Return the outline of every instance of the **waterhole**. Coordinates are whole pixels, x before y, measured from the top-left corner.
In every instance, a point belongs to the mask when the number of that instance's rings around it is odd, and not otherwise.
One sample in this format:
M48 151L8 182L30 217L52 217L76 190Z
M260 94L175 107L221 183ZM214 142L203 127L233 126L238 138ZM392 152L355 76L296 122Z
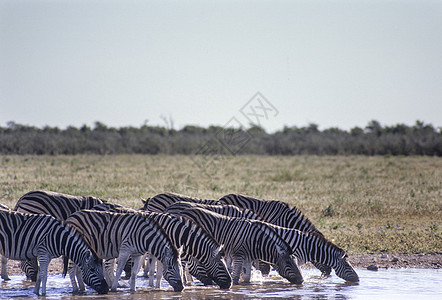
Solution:
M303 273L305 281L303 285L293 285L273 272L270 277L262 277L259 272L253 272L252 283L235 286L228 290L221 290L215 287L204 287L197 281L186 287L183 292L177 293L163 280L160 289L148 287L148 280L140 276L137 279L137 292L130 292L126 281L122 280L120 282L123 286L116 292L111 292L106 295L99 295L91 289L80 295L72 295L69 278L64 278L60 275L49 275L47 285L47 299L64 299L68 300L91 299L96 300L101 299L105 300L138 299L377 299L414 299L442 299L442 270L438 269L381 269L376 272L360 269L356 269L361 281L356 284L347 283L335 275L325 278L320 277L317 270L311 269L304 269ZM33 292L34 284L26 280L24 275L11 276L11 281L0 281L0 299L38 298Z

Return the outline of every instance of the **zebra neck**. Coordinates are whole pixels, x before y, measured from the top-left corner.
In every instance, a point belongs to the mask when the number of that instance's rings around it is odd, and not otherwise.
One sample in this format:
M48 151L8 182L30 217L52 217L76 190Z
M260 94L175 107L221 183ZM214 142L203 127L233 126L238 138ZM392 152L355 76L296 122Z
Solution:
M55 245L54 250L56 250L57 257L61 255L67 256L70 259L77 265L82 266L84 262L84 256L86 252L90 249L86 243L76 231L68 226L63 224L61 229L58 234L52 235L54 240L50 244Z

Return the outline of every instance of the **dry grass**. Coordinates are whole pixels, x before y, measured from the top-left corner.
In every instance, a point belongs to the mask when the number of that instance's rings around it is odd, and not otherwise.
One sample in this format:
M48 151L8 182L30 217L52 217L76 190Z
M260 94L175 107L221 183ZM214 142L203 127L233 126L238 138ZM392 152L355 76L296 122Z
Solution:
M170 191L207 199L216 199L228 193L241 193L265 199L278 199L299 207L327 237L343 248L354 253L412 253L416 252L431 253L440 252L442 248L442 202L441 198L442 176L442 158L432 157L298 156L285 157L279 156L253 156L211 157L207 160L202 157L160 155L156 156L128 155L114 156L85 155L81 156L0 156L0 201L12 208L19 197L30 190L45 189L73 194L92 195L135 208L141 207L140 199L152 196L161 192ZM204 171L199 167L204 165Z

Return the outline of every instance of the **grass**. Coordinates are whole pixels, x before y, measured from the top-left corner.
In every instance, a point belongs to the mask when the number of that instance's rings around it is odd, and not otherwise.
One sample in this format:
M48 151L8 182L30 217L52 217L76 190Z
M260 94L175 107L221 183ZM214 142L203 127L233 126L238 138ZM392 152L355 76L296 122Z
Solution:
M75 156L0 156L0 202L13 207L20 196L31 190L46 189L73 194L98 196L134 208L142 207L140 200L166 191L170 191L207 199L216 199L228 193L241 193L264 199L277 199L297 206L333 242L352 253L436 253L442 250L442 201L441 197L442 177L442 157L388 157L342 156L227 156L218 157L121 155L115 156L79 155Z

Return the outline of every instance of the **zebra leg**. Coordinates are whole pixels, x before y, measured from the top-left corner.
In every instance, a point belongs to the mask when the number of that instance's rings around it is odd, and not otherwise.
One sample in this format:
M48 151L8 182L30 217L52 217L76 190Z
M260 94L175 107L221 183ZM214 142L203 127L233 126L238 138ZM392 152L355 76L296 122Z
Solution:
M317 262L313 262L313 265L318 269L321 271L321 275L324 277L330 276L331 272L331 267Z
M243 279L245 283L250 283L251 277L251 270L252 264L250 260L245 260L242 267L244 272L243 273Z
M77 268L76 264L75 264L71 261L69 261L68 272L70 278L71 284L73 288L73 293L75 294L79 293L79 288L77 284L76 278L77 272L76 268Z
M238 257L234 257L232 261L232 279L233 285L238 285L241 273L243 263L243 259Z
M135 285L135 283L137 275L139 269L139 265L142 257L145 257L140 255L140 256L131 256L133 264L131 269L131 273L129 281L130 285L130 291L134 291L136 290Z
M113 259L106 259L104 262L105 275L105 279L108 285L108 286L112 286L113 283L115 279L115 275L114 273L115 267L115 263L116 259L115 258Z
M144 264L143 277L144 277L148 278L149 276L150 259L149 254L145 254Z
M48 267L51 259L47 253L44 254L39 254L38 256L39 266L40 264L38 277L34 291L35 294L39 295L40 284L41 284L42 290L41 296L46 296L46 287L48 271Z
M75 264L76 268L76 276L79 287L80 292L81 291L85 291L85 286L82 275L81 269L76 265Z
M8 258L4 256L1 256L1 261L2 265L1 268L1 278L6 281L6 280L10 280L9 276L8 275L7 268L7 264Z
M157 264L156 281L156 288L160 288L161 286L161 281L163 274L163 263L162 265L161 261L157 260Z
M155 269L157 261L157 260L153 255L149 254L149 261L150 259L149 268L149 286L153 287L154 285L154 279Z
M115 292L116 292L118 286L118 282L120 278L124 267L130 256L130 255L129 251L125 251L120 249L120 252L118 258L117 270L116 271L115 279L113 282L112 287L112 291Z
M183 274L184 272L184 277L186 285L191 285L189 284L193 282L193 277L190 273L189 268L189 262L187 262L183 264L184 271Z
M226 256L225 259L226 265L229 272L232 273L232 258L230 256Z

